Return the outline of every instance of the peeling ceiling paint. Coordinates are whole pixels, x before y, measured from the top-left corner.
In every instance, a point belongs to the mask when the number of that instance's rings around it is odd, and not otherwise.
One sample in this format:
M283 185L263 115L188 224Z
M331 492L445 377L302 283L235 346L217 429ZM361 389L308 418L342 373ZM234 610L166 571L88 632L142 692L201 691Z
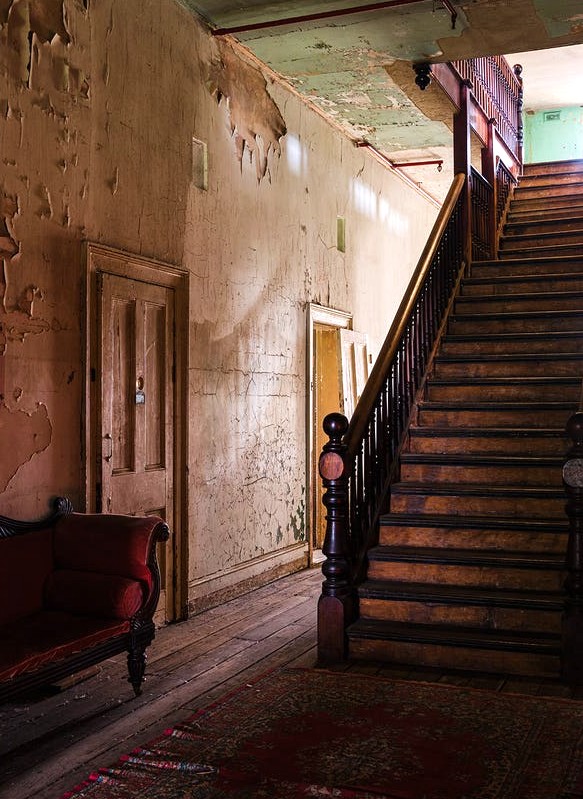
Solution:
M482 55L513 53L583 43L583 8L580 0L468 0L454 3L458 16L455 30L451 29L450 15L437 0L421 0L404 6L234 34L237 40L342 128L353 139L366 138L392 160L441 157L452 141L449 127L439 114L426 116L420 90L398 69L398 75L390 68L396 64L411 66L413 62L431 60L445 61ZM366 5L362 0L318 0L300 3L277 0L267 3L257 0L243 4L233 0L178 0L185 6L203 17L213 27L226 27ZM446 162L443 176L429 178L435 185L448 186L450 178ZM418 175L420 181L429 179L425 168ZM528 71L522 77L528 81Z

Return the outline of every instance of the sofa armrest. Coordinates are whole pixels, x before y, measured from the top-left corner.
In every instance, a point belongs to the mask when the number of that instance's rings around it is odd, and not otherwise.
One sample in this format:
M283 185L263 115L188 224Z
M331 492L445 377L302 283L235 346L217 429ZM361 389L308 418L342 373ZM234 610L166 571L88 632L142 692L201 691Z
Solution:
M144 585L146 598L142 613L153 612L159 597L160 587L160 574L156 554L156 544L169 539L169 527L159 516L131 516L108 514L92 514L72 513L57 521L54 532L55 569L117 576L139 581Z

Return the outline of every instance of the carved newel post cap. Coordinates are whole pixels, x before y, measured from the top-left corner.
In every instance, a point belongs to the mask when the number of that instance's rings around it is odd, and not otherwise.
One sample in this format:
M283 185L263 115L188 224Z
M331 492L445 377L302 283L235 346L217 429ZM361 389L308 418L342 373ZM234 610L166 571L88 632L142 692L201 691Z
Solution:
M348 420L343 414L336 412L326 415L323 421L323 429L330 439L339 439L343 437L348 428Z
M571 416L566 425L566 432L576 446L583 446L583 412L579 411Z

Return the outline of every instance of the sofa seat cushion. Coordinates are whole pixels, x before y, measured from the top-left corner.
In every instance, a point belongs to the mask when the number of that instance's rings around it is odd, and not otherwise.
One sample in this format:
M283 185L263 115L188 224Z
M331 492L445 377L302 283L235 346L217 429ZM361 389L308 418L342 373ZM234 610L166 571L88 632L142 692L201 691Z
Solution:
M84 615L120 619L130 619L141 607L145 598L145 589L140 581L109 574L102 574L90 572L62 569L55 571L48 577L45 592L45 607L50 610L73 612L77 615Z
M0 680L8 680L26 672L35 670L88 648L111 638L128 632L130 627L129 622L124 620L84 617L56 611L42 611L19 621L0 627Z

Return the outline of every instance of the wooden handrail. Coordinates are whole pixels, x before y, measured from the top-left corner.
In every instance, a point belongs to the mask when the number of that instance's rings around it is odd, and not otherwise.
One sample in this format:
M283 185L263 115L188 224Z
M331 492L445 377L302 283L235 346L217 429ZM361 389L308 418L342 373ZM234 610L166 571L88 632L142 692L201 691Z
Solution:
M462 174L456 174L453 180L443 205L439 213L399 307L354 412L344 439L347 449L347 456L352 458L356 455L377 397L388 374L404 332L426 276L464 185L466 177Z

